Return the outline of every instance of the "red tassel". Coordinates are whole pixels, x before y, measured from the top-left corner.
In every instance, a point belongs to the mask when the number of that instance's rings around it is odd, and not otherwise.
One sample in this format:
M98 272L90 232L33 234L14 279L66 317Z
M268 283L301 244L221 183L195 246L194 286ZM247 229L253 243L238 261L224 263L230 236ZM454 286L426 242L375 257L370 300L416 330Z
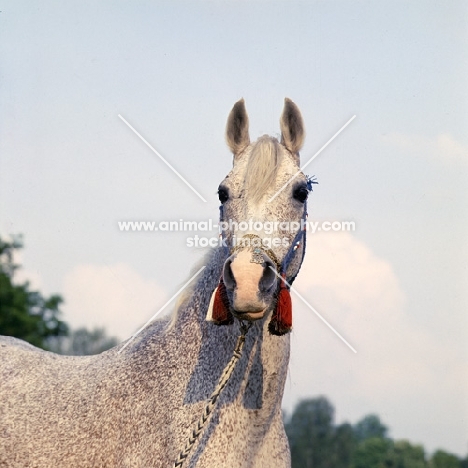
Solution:
M214 299L213 308L213 316L212 318L215 324L220 325L227 325L233 323L233 317L229 309L229 302L225 285L222 279L221 279L217 288Z
M290 294L287 288L281 288L278 296L277 307L277 313L278 321L283 328L292 329L292 303Z
M290 293L283 281L278 294L276 309L270 322L269 327L270 334L281 336L289 332L292 327L292 305Z

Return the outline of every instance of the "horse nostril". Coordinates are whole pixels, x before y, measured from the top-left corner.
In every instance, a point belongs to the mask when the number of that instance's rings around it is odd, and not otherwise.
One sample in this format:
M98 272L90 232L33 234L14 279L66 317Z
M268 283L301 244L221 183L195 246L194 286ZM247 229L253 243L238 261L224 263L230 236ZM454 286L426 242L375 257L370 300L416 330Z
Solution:
M265 256L265 265L263 273L259 283L259 288L260 292L270 292L276 285L277 281L277 277L275 273L276 271L276 266L269 258Z
M231 268L232 258L233 257L229 257L226 261L223 268L223 280L225 285L227 289L232 290L234 290L236 286L236 282Z

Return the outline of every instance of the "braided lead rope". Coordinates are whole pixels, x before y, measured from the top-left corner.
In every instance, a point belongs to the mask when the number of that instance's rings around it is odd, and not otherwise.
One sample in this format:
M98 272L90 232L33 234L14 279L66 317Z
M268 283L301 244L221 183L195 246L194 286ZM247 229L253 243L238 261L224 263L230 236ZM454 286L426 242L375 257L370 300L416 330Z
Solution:
M245 342L246 335L253 322L249 322L245 325L242 321L240 325L241 333L239 336L231 359L224 369L216 387L212 394L208 400L204 410L197 423L194 427L183 450L179 454L173 465L173 468L180 468L182 467L194 445L202 431L209 417L215 406L219 396L229 380L241 356Z

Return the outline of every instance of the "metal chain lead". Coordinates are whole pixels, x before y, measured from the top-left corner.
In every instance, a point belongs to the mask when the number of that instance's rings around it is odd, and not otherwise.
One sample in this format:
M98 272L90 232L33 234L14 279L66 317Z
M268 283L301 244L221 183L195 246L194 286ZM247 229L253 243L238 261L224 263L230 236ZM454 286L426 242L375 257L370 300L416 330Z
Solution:
M183 450L179 454L173 465L173 468L181 468L186 460L189 454L202 431L204 426L215 406L219 396L231 377L237 363L240 359L245 342L246 335L253 322L249 322L246 324L242 321L240 325L241 333L239 336L231 359L224 369L216 387L212 394L208 400L204 410L197 423L194 427Z

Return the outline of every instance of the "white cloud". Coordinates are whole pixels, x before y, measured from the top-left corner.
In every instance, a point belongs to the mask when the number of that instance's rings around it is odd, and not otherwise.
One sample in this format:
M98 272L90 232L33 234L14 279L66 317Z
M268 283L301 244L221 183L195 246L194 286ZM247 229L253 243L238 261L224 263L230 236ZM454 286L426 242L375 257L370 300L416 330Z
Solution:
M426 156L434 157L447 162L468 162L468 147L458 141L449 133L442 133L433 137L429 137L421 135L411 135L400 133L390 133L383 137L384 141L399 148L414 154L422 154Z
M444 157L453 159L457 159L462 160L466 162L468 161L468 147L455 140L449 133L445 133L437 136L436 141L436 147L439 154Z
M294 309L290 375L286 385L285 406L289 411L298 399L324 394L330 398L337 411L338 418L354 421L370 412L377 412L391 428L395 437L415 439L415 433L426 442L429 449L435 448L435 444L453 450L465 443L463 434L467 434L467 409L463 402L468 374L455 348L444 347L437 339L437 331L422 330L416 326L405 306L405 295L390 263L374 255L367 246L348 233L321 233L309 237L308 252L302 269L294 286L350 343L359 353L354 353L305 306L292 293ZM461 412L465 414L455 422L455 416ZM438 431L437 427L446 427L446 432Z
M77 266L65 276L63 291L66 302L63 307L65 320L73 327L84 326L90 327L99 326L104 326L109 334L124 339L128 337L154 314L167 300L167 295L155 280L146 279L128 265L120 263L112 265L95 265L89 264Z

